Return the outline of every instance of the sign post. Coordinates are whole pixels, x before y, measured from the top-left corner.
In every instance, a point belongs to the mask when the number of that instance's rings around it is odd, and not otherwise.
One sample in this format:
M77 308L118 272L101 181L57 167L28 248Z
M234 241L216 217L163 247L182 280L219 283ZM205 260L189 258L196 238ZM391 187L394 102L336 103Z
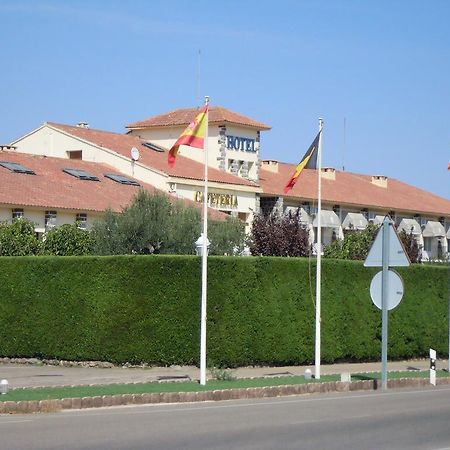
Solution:
M382 271L375 275L372 281L370 290L372 299L375 305L381 309L382 313L382 346L381 350L382 362L382 389L387 390L387 359L388 337L388 311L398 305L403 295L403 284L401 278L394 272L389 270L389 267L400 266L409 266L410 263L405 251L389 217L386 216L364 263L364 267L382 267ZM381 272L381 287L379 282Z
M388 275L389 265L389 259L388 255L390 246L389 239L389 225L385 217L382 227L382 300L382 371L382 389L387 389L387 352L388 330L388 318L387 299L389 283Z

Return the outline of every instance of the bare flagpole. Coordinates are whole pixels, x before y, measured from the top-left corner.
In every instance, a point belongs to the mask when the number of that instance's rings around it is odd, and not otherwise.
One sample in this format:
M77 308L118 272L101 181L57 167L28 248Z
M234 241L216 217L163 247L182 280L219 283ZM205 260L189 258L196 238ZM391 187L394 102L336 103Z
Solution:
M322 250L321 227L321 164L322 142L323 119L319 118L319 136L317 160L318 178L318 190L317 231L317 247L316 252L317 256L316 283L316 310L315 333L315 379L320 379L321 349L321 254Z
M209 111L207 110L205 119L204 154L204 184L203 207L203 230L202 267L201 305L201 325L200 348L200 385L206 385L206 328L207 293L207 254L208 250L207 225L207 214L208 192L208 129ZM205 95L205 105L208 106L209 102L209 97Z

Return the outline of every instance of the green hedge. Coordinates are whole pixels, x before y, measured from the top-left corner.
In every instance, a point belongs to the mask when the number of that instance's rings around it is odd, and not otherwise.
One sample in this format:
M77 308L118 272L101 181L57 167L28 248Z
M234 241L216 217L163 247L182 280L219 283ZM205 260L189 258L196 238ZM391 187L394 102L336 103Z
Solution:
M161 364L198 364L199 354L200 259L195 256L149 256L85 257L0 257L0 356L49 358ZM219 366L237 366L259 364L298 364L312 362L314 358L315 288L315 260L299 258L260 258L210 257L208 263L208 364ZM329 362L344 360L359 361L380 359L381 313L371 302L369 292L370 280L377 270L364 268L361 262L325 259L322 264L322 361ZM400 305L389 313L389 358L395 359L426 356L430 347L435 348L440 356L448 355L448 267L414 265L400 271L405 283L405 295Z

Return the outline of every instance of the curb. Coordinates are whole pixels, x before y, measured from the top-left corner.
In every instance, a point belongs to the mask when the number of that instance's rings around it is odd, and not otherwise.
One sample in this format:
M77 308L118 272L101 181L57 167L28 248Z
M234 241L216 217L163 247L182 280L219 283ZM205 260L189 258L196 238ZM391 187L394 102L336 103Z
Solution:
M361 380L350 382L331 382L246 388L190 392L173 392L130 394L123 394L76 398L71 398L25 401L10 401L0 402L0 414L17 414L55 412L63 410L96 408L116 406L168 403L184 403L241 399L266 398L320 393L376 390L380 388L381 380ZM429 380L425 378L402 378L388 381L388 388L430 387ZM450 378L441 378L436 380L436 385L450 385Z

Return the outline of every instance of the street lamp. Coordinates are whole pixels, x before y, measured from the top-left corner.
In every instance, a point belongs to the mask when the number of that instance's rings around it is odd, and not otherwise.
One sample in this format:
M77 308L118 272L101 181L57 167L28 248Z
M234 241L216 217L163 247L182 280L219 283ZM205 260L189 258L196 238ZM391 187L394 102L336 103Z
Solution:
M204 236L202 232L200 236L197 240L194 245L195 245L196 252L197 256L203 256L204 238ZM208 254L209 246L210 246L210 242L208 238L206 238L206 255Z

